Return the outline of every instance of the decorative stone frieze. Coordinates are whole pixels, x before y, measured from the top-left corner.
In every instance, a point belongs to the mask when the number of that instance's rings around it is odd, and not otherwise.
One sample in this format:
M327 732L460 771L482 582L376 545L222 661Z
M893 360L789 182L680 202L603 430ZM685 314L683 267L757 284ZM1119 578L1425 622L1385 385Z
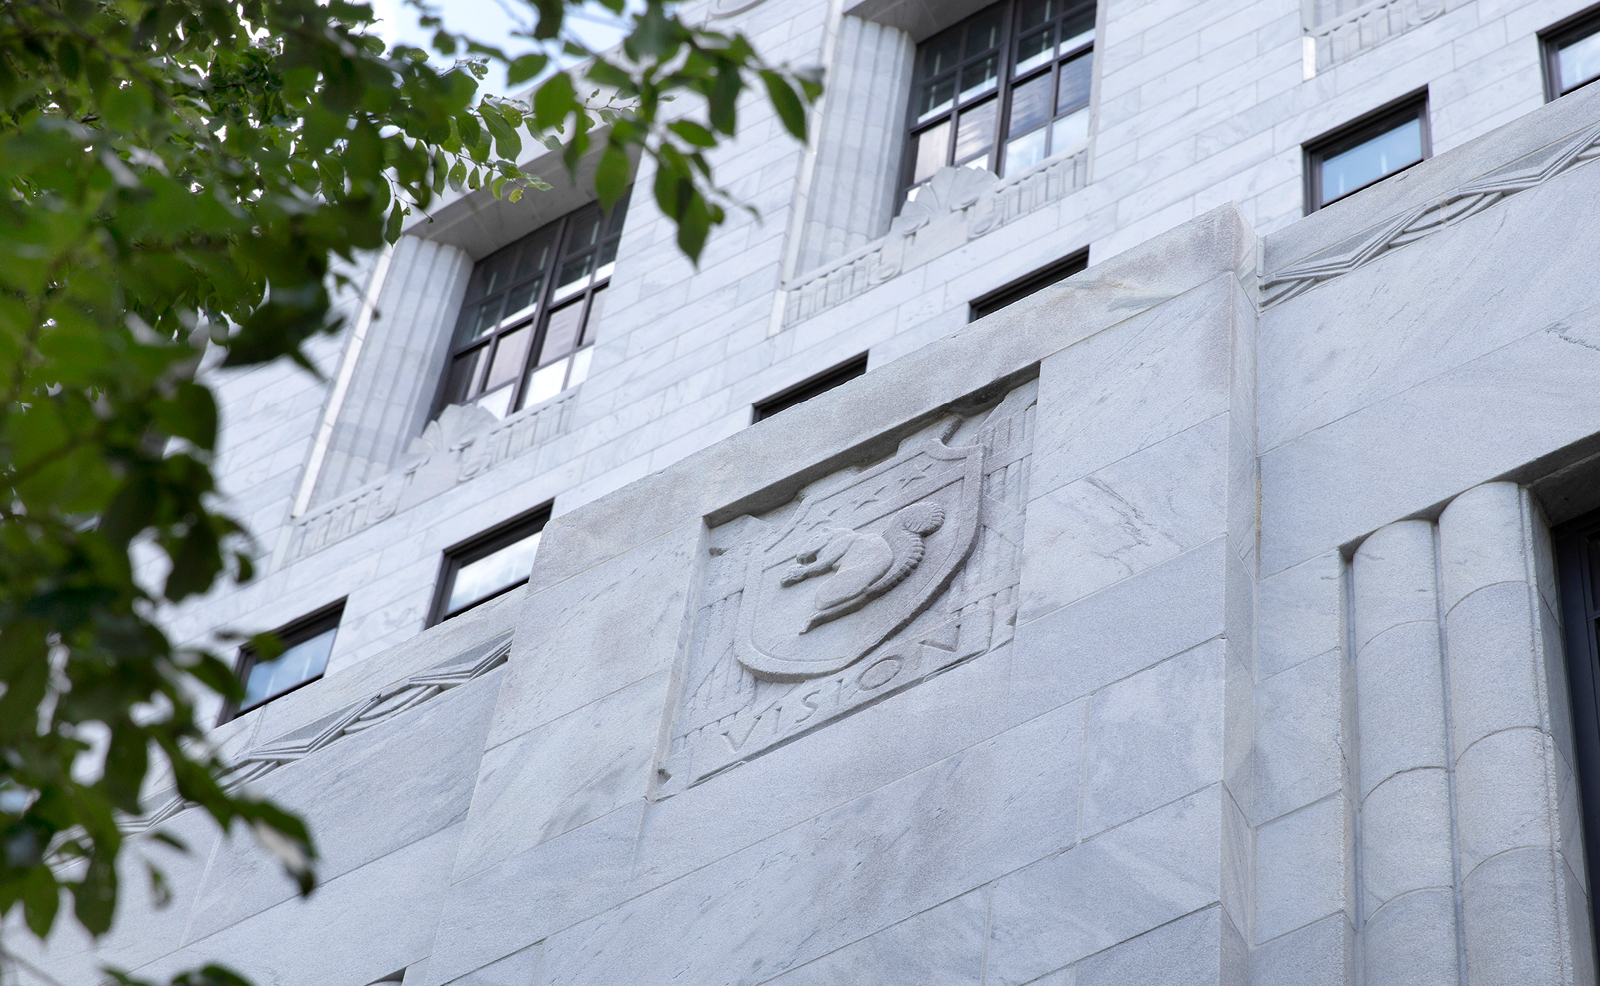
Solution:
M759 517L746 515L716 527L669 754L658 768L658 796L673 794L1009 641L1016 616L1023 524L1037 387L1029 382L981 417L948 416L900 443L898 453L884 462L817 481L789 503Z
M1465 4L1468 0L1375 0L1339 15L1326 17L1307 30L1316 47L1316 68L1322 71L1374 48L1391 38L1411 30Z
M501 420L474 406L450 406L411 443L398 465L382 478L295 520L283 564L294 562L492 469L569 431L576 389L543 403L517 412Z
M1001 179L985 169L942 167L892 221L889 235L801 278L788 287L783 319L787 327L831 309L901 274L1062 199L1087 180L1087 150L1075 154L1046 161L1013 177Z
M1600 125L1595 125L1552 143L1512 163L1499 168L1448 193L1380 223L1275 272L1262 281L1262 308L1268 308L1297 296L1316 285L1355 270L1391 250L1426 237L1486 209L1515 193L1537 186L1582 163L1600 157Z
M442 693L476 679L506 664L513 636L509 631L472 647L427 670L409 677L402 683L319 718L245 754L222 775L220 782L229 792L260 779L284 765L298 761L348 735L365 730L389 720L432 699ZM145 832L193 805L181 797L169 796L155 809L121 826L129 834Z

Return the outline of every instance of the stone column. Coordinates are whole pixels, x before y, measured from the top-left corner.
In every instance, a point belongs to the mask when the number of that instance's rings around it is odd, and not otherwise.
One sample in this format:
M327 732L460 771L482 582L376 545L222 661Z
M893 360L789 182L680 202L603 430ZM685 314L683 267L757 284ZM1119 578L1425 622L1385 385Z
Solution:
M423 426L438 385L438 378L474 260L460 248L407 235L397 241L386 277L379 291L373 321L351 377L349 389L336 420L320 474L316 478L310 505L316 506L382 476Z
M1490 483L1464 492L1447 507L1439 520L1442 593L1457 787L1460 858L1467 981L1472 986L1519 986L1592 981L1592 973L1574 973L1574 940L1587 950L1587 935L1574 933L1575 926L1587 924L1582 895L1575 893L1562 864L1557 752L1551 712L1555 695L1558 723L1566 723L1564 682L1551 679L1550 666L1562 674L1558 640L1546 640L1533 548L1538 530L1531 504L1514 483ZM1547 644L1559 658L1547 665Z
M885 235L894 212L915 46L906 31L846 15L841 20L835 58L830 70L816 145L817 149L793 275L800 275Z
M1358 740L1359 864L1364 981L1372 986L1459 986L1458 943L1444 667L1441 652L1433 524L1419 520L1394 523L1369 536L1353 559L1356 707Z

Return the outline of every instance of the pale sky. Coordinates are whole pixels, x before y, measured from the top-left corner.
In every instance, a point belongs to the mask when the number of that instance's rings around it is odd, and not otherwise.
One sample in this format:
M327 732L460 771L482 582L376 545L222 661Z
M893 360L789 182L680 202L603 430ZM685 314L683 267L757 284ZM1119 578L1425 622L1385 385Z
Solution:
M520 0L435 0L433 6L437 8L452 31L501 48L513 57L532 49L532 42L510 36L518 25L531 27L533 20L532 8ZM401 41L430 50L431 32L419 28L417 12L402 0L372 0L373 8L381 20L379 34L390 43ZM604 49L620 41L624 33L623 22L599 5L591 2L582 8L568 12L568 24L594 48ZM490 72L480 91L505 94L504 73L492 65Z

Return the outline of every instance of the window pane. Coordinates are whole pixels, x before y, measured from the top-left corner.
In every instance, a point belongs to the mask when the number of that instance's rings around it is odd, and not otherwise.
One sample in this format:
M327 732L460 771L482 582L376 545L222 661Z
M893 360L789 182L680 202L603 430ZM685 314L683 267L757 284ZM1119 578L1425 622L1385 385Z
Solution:
M1060 4L1054 0L1025 0L1020 6L1020 28L1024 31L1052 19L1059 14Z
M486 392L515 380L521 375L529 342L532 335L531 327L524 327L502 335L498 341L490 370L483 388Z
M541 535L537 532L473 562L463 565L456 571L445 611L451 613L528 578Z
M1089 112L1087 106L1067 116L1059 118L1052 124L1051 135L1050 154L1058 154L1069 150L1087 141L1088 133Z
M1054 34L1053 27L1047 27L1041 31L1027 36L1019 40L1014 76L1023 74L1035 67L1049 62L1054 56Z
M580 350L573 355L571 370L566 386L573 387L583 382L587 377L593 353L593 347L589 346Z
M961 72L961 86L960 99L964 101L982 94L995 88L998 79L999 55L994 54L964 67Z
M919 184L929 179L941 167L948 163L950 129L951 125L948 120L915 136L917 151L912 183Z
M559 300L570 295L574 291L587 286L595 258L595 253L585 253L565 261L557 279L557 285L552 300Z
M472 386L475 379L479 361L487 349L485 345L455 357L452 361L444 389L443 404L464 404L472 394Z
M1060 69L1056 105L1056 115L1064 114L1089 103L1093 59L1092 53L1087 53L1061 65Z
M521 279L543 272L551 263L559 224L551 224L531 236L521 245L515 277Z
M591 295L589 311L585 319L581 337L577 345L581 346L588 345L594 342L598 326L603 313L603 309L607 288L600 288Z
M953 163L958 165L966 163L985 154L993 144L995 134L998 99L991 99L961 113L958 125Z
M505 288L512 275L516 258L514 250L500 253L487 259L480 265L481 275L479 279L479 287L482 296L489 296Z
M480 397L474 402L476 406L486 411L497 418L504 418L508 411L514 388L507 386Z
M1422 156L1420 119L1412 118L1390 130L1338 154L1325 158L1321 166L1322 202L1327 202L1360 188L1401 168L1421 160Z
M959 59L960 33L958 28L933 39L924 45L919 70L919 79L930 79L954 68Z
M568 365L564 360L541 367L530 374L523 398L523 407L530 407L557 395L564 389Z
M956 77L953 74L924 87L918 105L918 122L945 111L953 105Z
M1558 58L1560 69L1560 85L1563 93L1600 75L1600 30L1586 37L1573 42L1559 49Z
M597 206L590 206L573 215L569 221L567 239L564 254L568 256L594 247L599 242L603 219L602 214Z
M968 25L963 54L963 58L970 58L988 49L998 47L1001 41L1003 28L1002 17L1006 7L1001 4L996 4L972 18Z
M1095 5L1088 4L1063 20L1061 29L1062 53L1069 51L1092 39L1095 26Z
M538 362L542 366L565 356L576 347L577 335L582 326L583 301L580 300L551 312Z
M1008 143L1006 149L1005 174L1014 175L1044 159L1046 155L1046 143L1047 131L1041 128Z
M1047 72L1013 88L1009 134L1013 137L1034 129L1044 123L1050 116L1051 75Z
M240 710L245 711L320 675L324 672L338 628L333 628L287 648L274 660L256 663L250 670Z
M532 313L537 306L543 284L542 275L518 285L508 293L503 321L509 324Z

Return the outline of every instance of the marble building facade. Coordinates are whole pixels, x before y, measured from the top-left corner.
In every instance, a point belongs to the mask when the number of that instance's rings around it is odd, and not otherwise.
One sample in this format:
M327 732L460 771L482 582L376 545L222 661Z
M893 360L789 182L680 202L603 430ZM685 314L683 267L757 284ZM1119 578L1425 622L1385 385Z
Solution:
M745 32L769 58L827 66L829 87L804 147L752 100L718 176L761 217L736 216L691 267L645 193L630 201L594 314L548 397L519 382L522 406L452 405L439 396L497 253L587 205L580 183L510 205L470 195L449 203L361 271L343 332L312 343L324 381L282 365L214 373L225 424L218 473L263 557L259 576L169 614L178 638L286 627L333 612L320 675L240 714L218 708L215 734L236 775L306 814L320 843L322 886L304 901L244 834L227 837L155 782L135 835L119 925L98 945L62 931L34 956L64 982L92 982L101 963L157 977L216 958L270 984L520 986L591 983L1358 986L1596 982L1587 831L1600 829L1591 570L1600 480L1600 85L1551 98L1560 45L1584 2L1102 0L1049 60L1051 80L1081 69L1083 103L1054 98L1035 161L1016 143L969 166L916 168L927 47L988 8L975 0L715 0L690 7ZM1343 138L1415 106L1425 160L1314 211ZM456 606L482 536L521 520L539 533L526 584ZM1086 251L1087 268L974 319L974 305ZM865 373L760 421L769 399L865 356ZM173 903L147 906L141 856L168 869ZM183 838L187 855L136 836L159 826Z

